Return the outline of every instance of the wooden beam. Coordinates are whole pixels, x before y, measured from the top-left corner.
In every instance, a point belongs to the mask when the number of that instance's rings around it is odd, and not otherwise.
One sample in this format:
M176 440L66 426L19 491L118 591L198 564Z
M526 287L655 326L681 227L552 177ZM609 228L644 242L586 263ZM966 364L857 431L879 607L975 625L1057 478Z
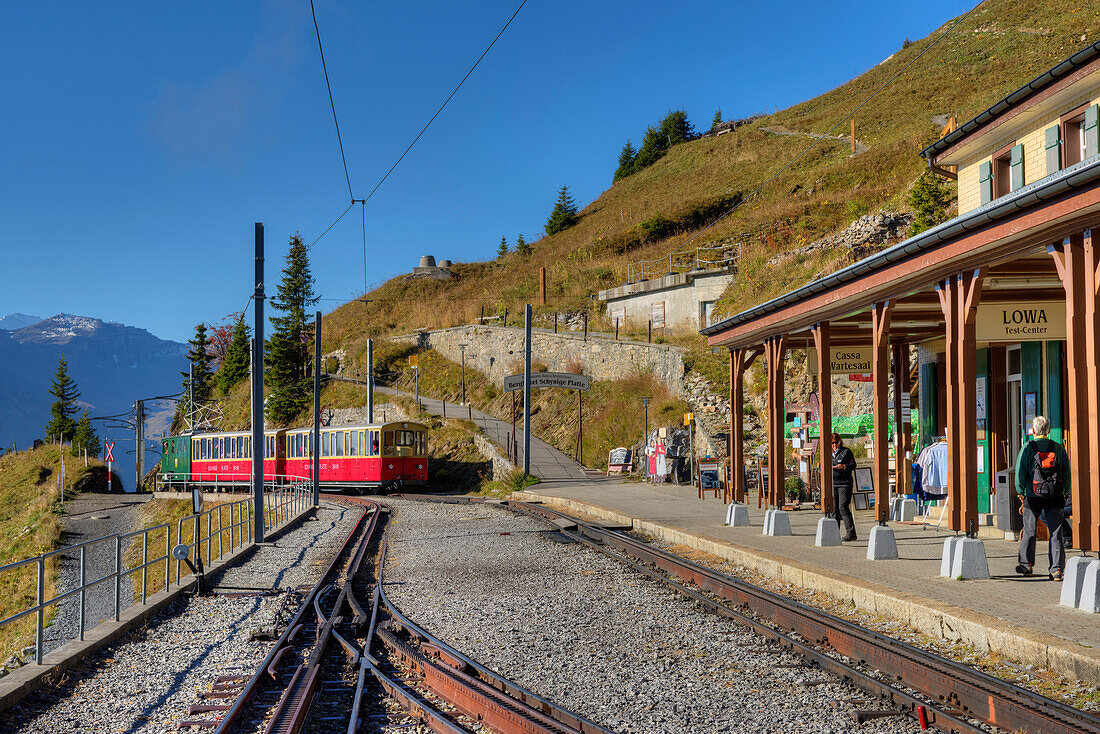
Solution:
M978 513L978 489L976 415L976 351L975 322L978 303L981 297L983 276L980 270L957 275L956 282L958 293L956 302L958 323L956 347L959 351L957 362L959 373L957 384L958 406L958 426L957 450L960 455L961 513L962 530L976 536Z
M817 356L819 416L820 422L818 449L818 458L820 477L820 508L822 513L828 515L833 512L833 494L831 436L832 431L831 350L829 322L821 322L812 328Z
M745 502L744 446L744 391L743 387L746 357L746 349L731 349L729 364L730 390L730 423L728 453L731 463L730 484L733 502Z
M911 459L907 455L910 449L909 411L904 407L904 402L909 396L909 345L904 342L892 342L893 384L893 410L895 422L895 473L897 494L906 494L910 485L911 469Z
M960 531L962 527L960 507L961 503L961 476L959 450L953 443L957 439L959 425L958 406L959 402L958 387L958 333L957 305L958 291L952 278L948 278L936 285L945 321L946 400L944 402L946 413L946 435L949 443L948 458L947 497L948 525L951 530Z
M884 301L874 304L872 311L873 326L872 333L873 340L872 347L873 404L874 438L873 436L874 460L875 509L880 523L885 524L889 516L889 450L888 427L888 384L890 369L889 331L894 302Z

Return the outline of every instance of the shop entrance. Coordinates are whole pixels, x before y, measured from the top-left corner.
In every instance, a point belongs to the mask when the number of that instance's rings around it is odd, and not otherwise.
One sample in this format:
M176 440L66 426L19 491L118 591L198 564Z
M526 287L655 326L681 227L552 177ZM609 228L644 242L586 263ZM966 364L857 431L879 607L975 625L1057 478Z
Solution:
M1008 468L1013 469L1023 441L1023 405L1021 348L1018 344L1010 347L1006 350L1007 404L1007 425L1005 454Z

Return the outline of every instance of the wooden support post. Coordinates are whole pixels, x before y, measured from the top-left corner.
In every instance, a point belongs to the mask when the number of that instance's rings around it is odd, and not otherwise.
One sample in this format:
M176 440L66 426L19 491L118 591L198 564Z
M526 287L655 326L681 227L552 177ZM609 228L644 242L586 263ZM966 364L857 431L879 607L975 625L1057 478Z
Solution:
M1048 251L1053 257L1066 294L1067 340L1066 345L1068 414L1067 449L1071 466L1071 488L1073 508L1073 536L1076 546L1085 551L1100 549L1098 518L1100 514L1100 494L1096 487L1100 478L1093 470L1095 442L1100 433L1096 424L1092 406L1095 400L1096 351L1096 253L1090 230L1083 235L1067 236L1062 243L1048 247Z
M978 303L980 299L983 279L979 270L956 276L958 320L957 345L959 352L957 362L959 371L958 386L958 426L957 450L960 455L961 505L961 530L976 534L978 515L978 479L977 462L976 403L977 395L975 322Z
M744 445L744 373L760 353L759 349L748 354L744 348L730 349L729 373L730 426L728 441L728 454L731 464L730 491L732 501L742 503L746 501Z
M880 524L885 524L889 517L889 451L888 428L888 381L890 370L889 329L894 306L893 300L874 303L872 310L872 344L874 448L874 458L873 473L875 489L875 508Z
M818 391L820 422L818 453L821 497L820 508L822 513L828 515L833 512L833 485L831 440L832 436L832 401L831 386L832 382L831 365L830 326L828 322L821 322L811 328L817 353Z
M897 342L892 345L893 381L893 411L895 423L895 476L896 494L901 495L907 494L911 483L911 462L906 455L910 448L910 438L907 421L908 411L904 406L904 396L909 395L909 344Z
M853 117L850 121L851 125L851 130L850 134L851 142L851 152L853 155L856 151L855 124L855 120Z
M784 378L786 345L787 335L769 338L765 343L767 354L769 409L769 504L778 507L782 507L784 492L785 468L784 434L785 400L784 394L785 386Z
M946 368L945 372L946 396L944 403L946 415L946 436L949 442L948 459L947 494L948 528L958 531L962 529L961 514L961 498L959 494L961 486L958 448L955 444L958 436L958 364L957 334L958 326L956 301L958 296L953 277L936 284L936 289L945 319L945 354Z

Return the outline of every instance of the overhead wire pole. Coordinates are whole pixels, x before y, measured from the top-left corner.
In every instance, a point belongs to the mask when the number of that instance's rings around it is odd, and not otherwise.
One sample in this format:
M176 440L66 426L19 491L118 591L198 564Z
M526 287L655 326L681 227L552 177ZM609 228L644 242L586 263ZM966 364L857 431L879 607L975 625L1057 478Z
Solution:
M319 507L320 420L321 362L321 335L322 315L321 311L317 311L315 317L315 333L314 337L315 343L313 384L314 396L312 451L312 484L313 506Z
M525 304L524 378L524 446L523 471L525 476L530 476L530 450L531 418L530 402L531 398L531 356L532 348L531 341L532 331L531 327L532 317L531 304Z
M255 222L255 255L254 336L252 354L252 374L251 378L252 398L252 487L254 502L254 542L263 543L265 538L264 517L264 442L264 357L263 353L264 337L264 225L260 222Z

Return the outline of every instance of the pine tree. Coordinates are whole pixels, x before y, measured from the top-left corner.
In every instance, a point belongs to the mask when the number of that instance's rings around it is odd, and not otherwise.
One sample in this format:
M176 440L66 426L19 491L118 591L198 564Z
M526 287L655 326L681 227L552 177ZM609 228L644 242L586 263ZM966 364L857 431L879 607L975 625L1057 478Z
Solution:
M217 374L217 384L223 394L228 394L230 389L248 376L250 367L250 347L251 329L242 317L234 325L231 336L222 365Z
M523 235L519 234L517 237L516 248L516 252L526 257L530 255L533 251L529 243L527 243Z
M99 439L90 420L89 411L85 408L80 419L76 424L74 431L72 443L72 450L74 455L80 455L82 451L86 449L88 455L92 457L98 457L100 450Z
M626 177L633 173L635 169L635 161L637 152L632 145L629 138L621 150L618 162L618 167L614 175L613 182Z
M210 398L213 385L213 372L211 366L214 359L209 350L209 341L206 324L201 323L195 326L195 336L188 342L191 346L187 355L191 365L191 372L181 372L183 395L177 403L177 419L182 415L193 411L195 407L207 402Z
M656 127L650 126L646 131L642 143L635 158L635 171L639 171L653 164L663 156L668 147L668 140Z
M558 198L545 226L546 235L553 235L575 225L578 221L576 204L569 192L567 184L563 186L559 192Z
M59 358L57 369L49 392L55 399L50 410L50 419L46 425L45 430L48 441L60 440L65 436L72 438L77 423L73 418L77 411L76 400L80 397L80 393L75 382L68 373L68 363L63 356Z
M312 396L310 372L313 325L307 318L306 309L319 301L313 290L314 281L309 264L308 251L298 233L291 237L282 278L272 305L286 315L272 318L272 334L266 346L265 369L267 383L271 389L267 401L267 415L275 423L285 425L310 404Z
M718 107L713 118L711 128L709 129L714 130L719 125L723 122L721 109L722 108Z
M684 110L676 110L668 113L661 124L660 133L665 137L668 147L690 140L694 137L694 130Z
M502 237L497 250L497 259L501 259L508 254L509 248L506 237L502 235Z

